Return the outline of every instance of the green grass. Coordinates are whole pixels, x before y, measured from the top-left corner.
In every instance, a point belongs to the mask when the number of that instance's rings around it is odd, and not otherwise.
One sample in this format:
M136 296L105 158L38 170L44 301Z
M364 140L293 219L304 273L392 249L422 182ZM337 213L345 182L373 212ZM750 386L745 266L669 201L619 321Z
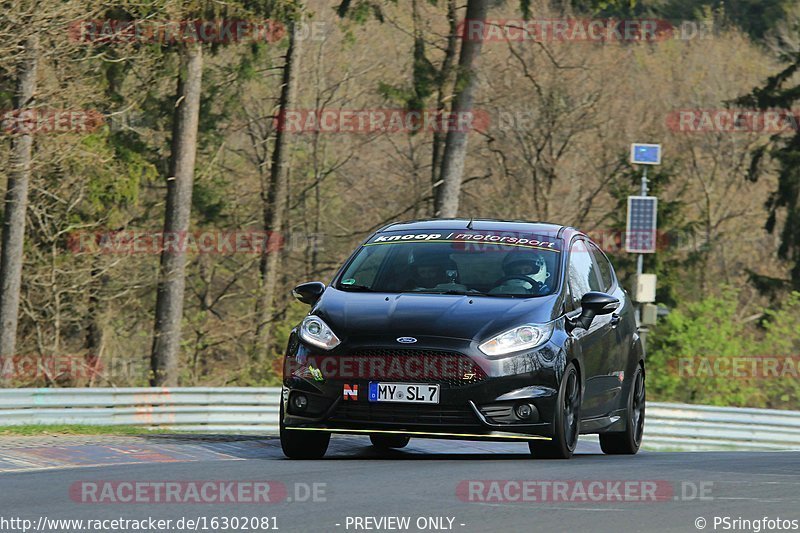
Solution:
M129 426L89 425L55 425L34 424L30 425L0 426L0 436L26 436L49 435L141 435L159 433L177 433L173 430L156 429L152 430L145 427Z

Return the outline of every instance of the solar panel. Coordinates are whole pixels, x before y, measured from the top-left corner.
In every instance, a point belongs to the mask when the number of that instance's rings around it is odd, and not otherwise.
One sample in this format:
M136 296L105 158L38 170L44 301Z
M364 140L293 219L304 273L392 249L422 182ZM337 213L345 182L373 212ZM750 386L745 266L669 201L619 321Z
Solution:
M625 245L626 251L630 253L655 253L656 249L657 205L657 197L651 196L628 196L627 227Z

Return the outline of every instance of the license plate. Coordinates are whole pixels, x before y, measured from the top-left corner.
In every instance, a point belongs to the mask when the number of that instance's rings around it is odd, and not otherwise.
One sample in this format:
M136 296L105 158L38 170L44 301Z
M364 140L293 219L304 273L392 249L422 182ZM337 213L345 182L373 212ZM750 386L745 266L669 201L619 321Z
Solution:
M390 383L380 382L369 382L369 402L394 402L409 403L438 404L440 388L438 384L391 383Z

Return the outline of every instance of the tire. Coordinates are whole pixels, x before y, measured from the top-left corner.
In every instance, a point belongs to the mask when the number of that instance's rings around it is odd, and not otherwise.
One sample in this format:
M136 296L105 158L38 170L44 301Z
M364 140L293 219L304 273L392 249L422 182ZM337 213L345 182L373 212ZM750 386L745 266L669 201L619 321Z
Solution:
M554 415L554 433L551 441L529 441L530 452L535 458L556 459L570 459L576 447L580 430L580 411L582 396L579 375L574 364L570 362L565 369L557 397L556 408Z
M634 374L628 396L626 407L626 429L621 432L600 433L599 437L601 448L605 454L614 455L632 455L637 453L641 444L643 432L645 415L646 394L644 374L641 366L637 366L637 370Z
M281 399L279 427L280 433L281 448L286 457L292 459L321 459L325 454L329 445L331 434L327 432L307 431L286 429L284 425L283 402Z
M404 448L410 442L410 437L405 435L383 434L373 434L369 436L371 442L374 447L382 450L389 449L397 449Z

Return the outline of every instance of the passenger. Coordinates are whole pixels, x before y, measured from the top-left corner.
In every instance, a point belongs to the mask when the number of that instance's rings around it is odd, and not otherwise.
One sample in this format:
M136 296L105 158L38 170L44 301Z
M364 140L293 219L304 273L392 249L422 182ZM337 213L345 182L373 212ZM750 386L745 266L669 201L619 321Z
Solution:
M437 288L439 285L451 283L453 284L458 283L458 268L455 262L447 256L440 257L436 256L422 257L413 263L411 268L412 276L407 284L407 289L419 289L417 288L432 289Z

